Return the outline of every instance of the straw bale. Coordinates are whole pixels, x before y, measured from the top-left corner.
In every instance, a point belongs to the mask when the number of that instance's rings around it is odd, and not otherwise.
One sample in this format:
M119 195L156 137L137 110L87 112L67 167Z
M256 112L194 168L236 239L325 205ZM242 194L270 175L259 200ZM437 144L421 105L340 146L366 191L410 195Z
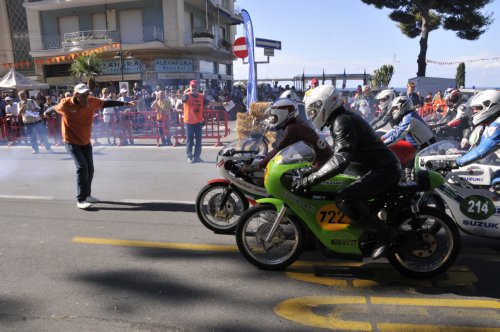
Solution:
M249 112L243 113L238 113L237 116L236 130L237 132L237 139L244 139L248 137L253 133L263 132L263 127L262 122L265 118L265 110L272 104L268 102L259 102L251 104ZM265 135L271 144L275 141L276 137L276 132L267 132Z

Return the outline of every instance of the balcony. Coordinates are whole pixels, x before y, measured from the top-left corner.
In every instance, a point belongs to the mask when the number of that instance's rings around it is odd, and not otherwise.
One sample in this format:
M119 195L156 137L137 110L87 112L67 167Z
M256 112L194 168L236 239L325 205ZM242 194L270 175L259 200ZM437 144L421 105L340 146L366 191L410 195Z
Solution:
M71 33L67 33L63 35L45 36L41 36L42 46L42 50L69 50L72 48L85 49L113 43L132 44L141 44L156 41L164 42L164 37L163 30L155 26L149 27L141 27L129 29L124 29L115 31L105 30L100 30L80 31Z

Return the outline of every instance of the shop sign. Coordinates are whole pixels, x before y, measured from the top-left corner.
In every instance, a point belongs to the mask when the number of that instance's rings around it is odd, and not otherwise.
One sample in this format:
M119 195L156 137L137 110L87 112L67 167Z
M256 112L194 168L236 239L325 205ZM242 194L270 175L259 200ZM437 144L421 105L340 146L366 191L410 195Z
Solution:
M171 73L176 72L174 73L185 72L193 72L193 59L155 59L155 66L156 72L161 73Z
M126 74L137 73L141 73L145 69L145 65L143 64L141 60L135 59L123 59L123 73ZM103 75L114 75L122 73L120 64L120 60L115 60L113 61L103 61Z

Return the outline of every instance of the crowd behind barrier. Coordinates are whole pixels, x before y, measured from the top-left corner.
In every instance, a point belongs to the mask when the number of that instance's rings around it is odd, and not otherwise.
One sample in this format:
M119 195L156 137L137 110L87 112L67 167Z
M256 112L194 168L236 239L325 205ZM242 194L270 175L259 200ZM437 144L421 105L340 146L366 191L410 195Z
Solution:
M137 112L126 111L113 114L108 122L104 121L103 115L96 114L92 131L92 139L93 145L107 144L121 146L136 144L141 140L155 140L158 147L162 142L161 132L166 137L171 137L174 141L172 146L179 146L185 143L186 136L183 119L183 112L171 110L168 114L162 114L161 119L157 119L157 113L153 111ZM228 113L224 110L212 110L206 109L204 113L205 125L203 129L203 140L215 140L215 146L222 146L221 139L230 136L230 130L228 120ZM11 117L6 119L0 118L0 137L3 142L7 142L9 146L19 143L25 143L29 142L21 117ZM47 127L48 137L55 146L60 146L63 142L61 131L61 116L53 115L44 120Z

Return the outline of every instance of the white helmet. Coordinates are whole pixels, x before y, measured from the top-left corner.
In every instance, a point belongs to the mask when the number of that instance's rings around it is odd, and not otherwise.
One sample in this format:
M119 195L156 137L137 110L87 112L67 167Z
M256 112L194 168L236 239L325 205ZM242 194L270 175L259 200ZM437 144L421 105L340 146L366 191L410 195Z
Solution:
M288 122L290 120L297 117L299 112L296 104L293 100L286 98L282 98L284 99L279 99L273 103L271 107L267 110L269 127L277 129L282 129Z
M383 90L377 94L375 98L378 102L378 106L382 112L383 112L387 111L390 107L392 102L395 97L395 92L391 89L385 89L387 90Z
M473 113L475 108L479 108L479 111L473 115L472 120L473 125L476 126L480 124L489 122L493 121L500 116L500 92L495 90L485 90L476 95L471 102L470 106L473 110Z
M306 98L305 103L307 117L311 120L315 127L322 130L331 115L342 106L342 99L338 91L331 85L322 85L314 88Z
M397 97L393 100L391 105L392 115L393 120L399 122L403 116L413 111L414 110L414 106L411 100L408 96L400 96L398 97Z
M286 90L280 95L279 99L281 99L285 98L293 100L298 100L298 98L296 94L293 90Z

